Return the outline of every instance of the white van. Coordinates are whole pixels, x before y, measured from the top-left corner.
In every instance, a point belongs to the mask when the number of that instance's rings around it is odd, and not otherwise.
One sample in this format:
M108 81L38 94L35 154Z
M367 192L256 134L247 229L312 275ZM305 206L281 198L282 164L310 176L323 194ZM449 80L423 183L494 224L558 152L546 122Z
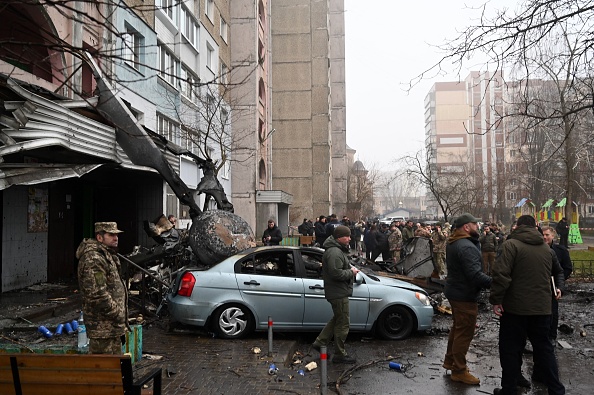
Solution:
M380 223L390 225L392 222L397 221L405 221L406 219L402 216L396 216L394 217L386 217L382 219L380 219Z

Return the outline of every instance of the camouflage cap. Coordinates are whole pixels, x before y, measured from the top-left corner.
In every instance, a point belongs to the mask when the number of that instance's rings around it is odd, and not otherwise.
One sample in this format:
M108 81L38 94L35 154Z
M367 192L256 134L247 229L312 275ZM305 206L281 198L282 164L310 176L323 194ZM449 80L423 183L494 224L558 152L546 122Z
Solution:
M103 231L109 233L121 233L124 231L119 230L117 227L117 223L115 222L96 222L95 225L95 233L97 233Z

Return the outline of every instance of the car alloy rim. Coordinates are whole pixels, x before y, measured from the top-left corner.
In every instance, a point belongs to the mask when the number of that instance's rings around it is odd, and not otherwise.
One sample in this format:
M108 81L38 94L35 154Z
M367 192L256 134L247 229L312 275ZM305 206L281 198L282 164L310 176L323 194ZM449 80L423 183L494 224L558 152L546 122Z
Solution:
M240 308L236 307L231 307L224 310L221 314L219 318L219 326L224 333L231 336L236 335L242 332L246 329L247 323L247 319L244 319L244 312Z

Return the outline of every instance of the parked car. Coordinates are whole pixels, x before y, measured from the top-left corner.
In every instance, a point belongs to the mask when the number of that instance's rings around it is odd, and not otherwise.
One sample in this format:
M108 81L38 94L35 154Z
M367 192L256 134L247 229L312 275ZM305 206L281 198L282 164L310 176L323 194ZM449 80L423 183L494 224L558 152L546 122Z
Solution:
M200 326L211 329L223 338L240 338L255 330L262 331L267 329L269 316L273 319L275 331L320 331L332 316L332 310L324 295L324 285L321 274L323 249L312 247L270 246L252 248L230 257L205 270L193 269L180 273L166 300L173 320L185 324ZM374 331L383 338L397 340L406 338L415 330L431 329L433 309L426 291L409 283L377 275L366 267L356 277L350 304L351 331Z
M398 221L403 221L407 220L403 217L401 216L397 216L393 217L386 217L381 219L380 222L380 223L389 225L393 222Z

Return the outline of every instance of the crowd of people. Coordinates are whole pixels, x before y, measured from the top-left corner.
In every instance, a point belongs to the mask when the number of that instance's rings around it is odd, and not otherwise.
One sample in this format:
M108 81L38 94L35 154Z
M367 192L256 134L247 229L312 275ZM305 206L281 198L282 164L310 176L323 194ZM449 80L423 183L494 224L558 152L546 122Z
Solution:
M348 300L357 271L344 262L348 253L364 254L368 260L398 261L405 255L406 246L413 240L420 237L429 238L433 247L434 274L446 279L445 293L452 310L452 324L442 367L451 372L451 380L470 385L479 385L481 380L470 372L466 358L476 328L479 295L483 290L490 289L489 298L494 314L500 317L499 340L499 352L502 371L501 388L494 389L494 394L516 394L518 387L531 387L531 383L522 373L522 353L529 339L534 351L534 371L531 378L546 384L549 394L565 394L565 388L560 381L554 348L558 322L558 301L564 288L564 282L573 270L567 247L562 243L556 245L557 231L564 232L559 239L565 242L569 227L563 223L556 228L538 226L533 216L523 215L512 226L508 234L501 223L481 223L472 214L466 213L457 217L452 227L449 223L415 223L411 220L394 222L387 224L376 221L351 221L345 215L340 222L335 215L318 217L310 226L303 225L300 229L315 237L320 246L326 249L324 263L328 269L324 274L324 283L335 284L341 292L332 292L325 296L333 307L334 316L312 346L318 351L334 337L335 343L336 363L355 363L347 353L344 344L348 330Z

